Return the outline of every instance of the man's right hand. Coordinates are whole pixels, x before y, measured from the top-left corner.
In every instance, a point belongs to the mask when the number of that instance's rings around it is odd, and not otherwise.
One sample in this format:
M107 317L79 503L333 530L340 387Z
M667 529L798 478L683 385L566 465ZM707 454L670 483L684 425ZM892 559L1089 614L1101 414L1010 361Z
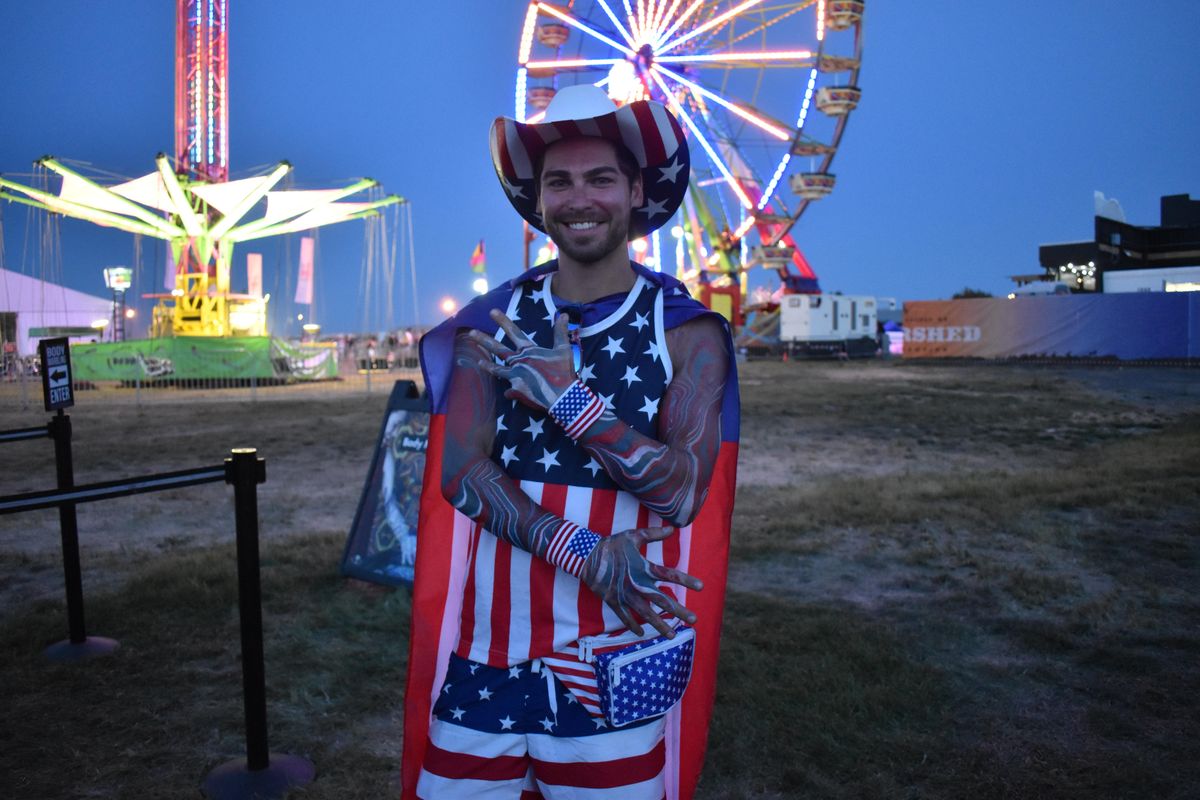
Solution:
M704 587L699 579L675 569L650 562L639 551L643 543L663 540L676 533L676 528L633 528L601 539L584 562L581 580L611 608L628 628L641 636L643 628L636 618L640 617L662 634L673 639L674 630L655 610L654 605L691 625L696 622L696 615L658 587L657 582L675 583L697 592Z

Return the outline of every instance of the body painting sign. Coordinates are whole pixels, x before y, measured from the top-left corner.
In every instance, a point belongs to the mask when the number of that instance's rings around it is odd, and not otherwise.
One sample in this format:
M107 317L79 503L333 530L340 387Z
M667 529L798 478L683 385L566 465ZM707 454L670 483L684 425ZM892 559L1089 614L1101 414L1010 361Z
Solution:
M419 396L413 381L397 381L390 396L382 427L348 539L341 566L343 575L386 585L412 584L416 550L418 508L425 462L430 416L428 398Z

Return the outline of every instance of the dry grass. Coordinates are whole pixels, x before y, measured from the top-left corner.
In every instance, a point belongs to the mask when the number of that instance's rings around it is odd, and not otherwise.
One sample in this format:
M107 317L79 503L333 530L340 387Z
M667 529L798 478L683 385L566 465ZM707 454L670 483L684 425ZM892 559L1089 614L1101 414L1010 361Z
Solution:
M718 695L701 798L1186 798L1200 785L1200 581L1200 380L1188 370L759 362L743 366L743 447ZM81 669L45 665L38 650L64 633L55 518L48 512L0 518L0 673L12 711L0 735L0 798L191 797L207 769L242 752L236 617L228 489L208 488L103 503L81 512L89 628L122 641L118 654ZM356 799L395 796L407 614L407 594L344 582L335 569L382 412L383 398L244 404L76 409L79 480L214 463L233 445L256 444L269 463L261 495L271 747L313 758L320 777L293 797ZM46 486L53 479L45 442L6 446L4 493ZM39 420L0 415L0 428L38 424Z

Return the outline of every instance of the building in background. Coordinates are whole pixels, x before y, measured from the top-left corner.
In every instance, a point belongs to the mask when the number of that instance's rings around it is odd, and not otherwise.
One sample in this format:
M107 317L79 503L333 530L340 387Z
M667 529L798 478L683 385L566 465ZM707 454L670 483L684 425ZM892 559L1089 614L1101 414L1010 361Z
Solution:
M1039 249L1039 261L1045 272L1044 280L1066 284L1073 291L1097 291L1107 293L1200 291L1200 200L1192 200L1188 194L1163 196L1160 201L1160 226L1138 226L1127 223L1118 204L1098 194L1094 241L1042 245Z

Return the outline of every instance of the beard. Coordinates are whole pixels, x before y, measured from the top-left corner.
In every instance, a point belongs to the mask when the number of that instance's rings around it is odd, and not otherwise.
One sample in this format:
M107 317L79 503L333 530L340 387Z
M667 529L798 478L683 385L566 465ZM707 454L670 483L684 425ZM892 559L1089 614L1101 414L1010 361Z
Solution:
M600 261L617 249L626 247L628 243L629 219L610 218L605 226L605 234L580 242L571 238L575 233L568 228L567 224L548 219L544 220L546 232L561 252L580 264L590 264Z

